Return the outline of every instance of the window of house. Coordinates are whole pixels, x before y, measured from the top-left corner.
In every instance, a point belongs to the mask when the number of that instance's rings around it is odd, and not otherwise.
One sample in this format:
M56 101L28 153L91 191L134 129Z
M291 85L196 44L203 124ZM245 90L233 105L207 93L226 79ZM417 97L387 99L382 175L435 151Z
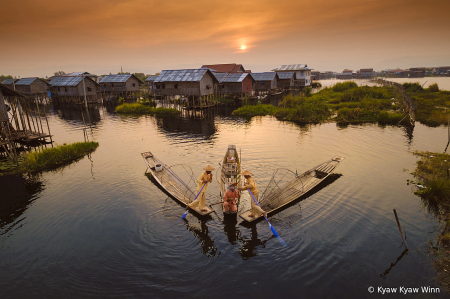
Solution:
M111 87L114 87L114 83L111 83Z
M134 83L132 83L132 86L135 87L137 85Z
M224 84L221 84L220 86L222 89L225 88Z
M165 89L165 84L162 84L161 87L161 89Z
M174 88L177 89L178 89L178 84L174 84Z
M209 89L212 87L210 85L206 85L206 88Z
M64 91L67 92L67 87L66 88L65 86Z
M92 91L91 87L87 87L87 91L90 92Z
M264 82L260 82L261 86L264 85Z

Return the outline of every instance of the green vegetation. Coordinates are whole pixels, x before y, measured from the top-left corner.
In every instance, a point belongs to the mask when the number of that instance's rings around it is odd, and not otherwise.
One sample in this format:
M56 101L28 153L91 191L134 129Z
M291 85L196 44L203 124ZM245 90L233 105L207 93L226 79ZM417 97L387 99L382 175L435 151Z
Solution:
M241 107L238 109L232 112L232 115L237 116L248 117L259 116L272 115L278 111L279 109L276 107L272 105L268 104L258 104L256 105L248 105Z
M125 103L124 104L117 106L115 112L121 114L133 114L142 115L146 114L153 115L166 116L177 115L181 113L182 112L178 110L173 108L164 108L162 107L156 108L138 103L131 104Z
M433 261L438 276L438 280L450 291L450 272L448 266L450 263L450 253L449 249L450 243L450 179L449 175L450 161L450 155L431 152L422 152L416 151L413 154L421 158L416 163L416 170L412 173L418 181L410 181L415 185L420 185L415 192L416 195L420 196L426 212L435 217L439 222L439 229L440 233L437 237L435 245L431 240L429 246L430 252L436 257Z
M10 75L0 75L0 83L7 79L12 79L14 78Z
M84 156L94 151L100 145L96 142L77 142L70 144L65 144L51 148L38 151L28 152L18 158L19 163L19 167L10 167L3 169L4 173L2 174L31 173L40 172L46 170L50 170L66 164Z
M285 120L303 123L316 123L329 121L333 121L345 123L352 122L378 122L384 124L396 124L401 121L405 115L400 110L402 104L399 100L400 94L390 87L374 87L362 86L358 87L356 83L352 82L343 82L330 87L325 88L318 92L313 94L310 88L305 89L300 96L286 95L277 107L267 105L245 106L233 112L233 115L238 116L272 115L281 120Z
M419 83L406 83L402 85L405 87L407 93L417 105L416 120L426 125L434 127L444 124L448 124L448 118L450 114L450 91L440 90L438 84L433 84L424 90Z

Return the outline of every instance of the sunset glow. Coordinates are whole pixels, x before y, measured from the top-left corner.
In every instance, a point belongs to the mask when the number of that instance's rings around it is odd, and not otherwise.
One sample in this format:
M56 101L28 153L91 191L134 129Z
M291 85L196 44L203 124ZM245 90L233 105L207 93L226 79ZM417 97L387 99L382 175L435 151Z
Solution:
M417 1L413 0L372 0L368 1L352 0L333 1L329 0L316 0L313 6L309 0L291 1L250 0L245 2L234 0L224 2L217 0L165 1L119 0L39 1L33 0L5 1L2 7L3 15L0 21L0 35L2 39L0 51L1 72L18 76L50 76L56 71L62 70L66 72L83 71L99 74L120 72L120 66L130 72L156 73L164 69L197 68L206 63L241 63L254 72L266 71L287 63L304 63L314 69L341 71L345 68L354 69L372 67L376 69L447 65L450 60L450 19L446 16L450 8L450 0Z

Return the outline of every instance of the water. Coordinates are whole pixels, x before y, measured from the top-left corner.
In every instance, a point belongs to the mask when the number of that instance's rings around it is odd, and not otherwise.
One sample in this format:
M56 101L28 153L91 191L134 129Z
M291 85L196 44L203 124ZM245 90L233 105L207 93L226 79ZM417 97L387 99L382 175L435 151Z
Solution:
M89 117L93 122L90 137L101 144L95 153L68 167L33 177L0 178L1 201L0 226L0 282L2 298L211 298L260 298L366 298L370 287L438 287L431 260L416 249L436 236L434 220L426 217L420 202L405 181L413 177L402 169L414 169L416 158L409 153L414 150L443 151L447 142L447 128L430 128L417 124L413 131L398 127L384 127L373 124L339 127L334 124L301 126L269 117L258 117L248 121L229 116L230 109L207 114L204 118L164 119L149 116L137 117L116 116L110 109L90 109ZM222 214L214 215L208 220L200 220L191 213L184 222L180 218L185 209L164 193L145 175L146 167L140 153L149 150L168 164L189 164L196 177L208 163L217 168L229 143L241 148L244 167L253 172L261 191L275 168L287 168L300 173L336 155L346 157L334 175L308 196L269 218L289 247L283 249L264 221L250 226L222 221ZM81 111L54 109L49 119L54 140L59 144L83 140ZM406 228L408 244L411 250L392 267L402 252L401 243L392 208L397 209L402 226ZM215 181L208 189L208 203L218 200L219 187ZM441 293L432 295L437 298L449 296L441 286Z
M402 84L408 82L413 83L417 82L425 88L428 88L432 84L437 83L441 90L450 90L450 77L424 77L422 78L383 78L389 81L396 82ZM350 80L329 79L327 80L319 80L323 87L329 87L335 85L336 83L348 81L353 81L360 85L370 85L374 84L368 81L370 80L360 80L362 79Z

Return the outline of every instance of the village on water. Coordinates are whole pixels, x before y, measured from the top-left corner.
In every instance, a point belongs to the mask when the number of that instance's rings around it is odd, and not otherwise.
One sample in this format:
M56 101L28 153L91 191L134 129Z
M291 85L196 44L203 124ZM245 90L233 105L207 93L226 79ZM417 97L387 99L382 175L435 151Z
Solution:
M0 175L39 174L64 168L93 153L99 145L93 132L92 111L103 106L122 117L149 115L155 116L158 123L174 121L181 115L214 122L214 108L231 107L231 115L248 120L255 116L271 115L282 121L290 121L299 125L324 123L334 121L344 128L350 124L377 123L381 126L391 125L404 128L411 137L417 121L435 126L446 125L447 110L430 115L422 111L423 99L417 99L417 91L426 93L425 97L438 92L446 93L435 84L425 88L413 80L431 77L450 77L450 67L421 67L375 71L371 68L363 68L356 71L346 69L339 73L330 71L320 72L305 64L291 64L281 65L265 72L253 72L240 64L206 64L194 69L163 70L157 74L129 73L121 68L118 74L100 75L83 72L66 73L61 70L50 77L7 78L0 83L1 156ZM338 149L328 148L327 158L300 171L284 168L266 169L272 174L261 181L254 178L261 174L261 169L246 161L249 148L242 148L237 139L221 148L223 154L219 161L205 162L194 172L189 165L194 162L186 156L182 164L173 166L171 159L177 154L168 154L174 147L164 150L155 142L146 150L138 153L144 159L145 171L161 196L167 195L177 204L172 209L177 219L181 219L200 241L204 252L214 251L206 224L214 216L223 222L228 238L235 239L237 223L249 227L256 236L256 223L265 223L280 248L292 247L292 238L285 240L286 226L280 234L278 214L291 209L302 199L317 193L321 194L321 189L332 184L343 175L336 172L337 167L349 161ZM50 113L51 109L66 109L81 116L84 142L62 145L55 139ZM409 251L403 222L394 207L393 214L388 216L398 228L397 239L403 248L397 262ZM411 181L420 190L433 183L423 176L420 183ZM200 220L201 231L189 227L192 216ZM435 286L421 292L440 293L440 289ZM250 246L250 253L265 242L258 240L255 245ZM412 81L401 84L394 79L407 79ZM208 188L218 189L218 195L212 195ZM324 87L321 83L331 81L332 85ZM440 235L447 236L448 231L445 227ZM93 163L91 159L91 174L94 178ZM417 154L431 157L439 154ZM114 151L116 144L108 149ZM442 247L449 243L443 240ZM441 161L448 156L440 156ZM389 293L391 289L381 290Z

